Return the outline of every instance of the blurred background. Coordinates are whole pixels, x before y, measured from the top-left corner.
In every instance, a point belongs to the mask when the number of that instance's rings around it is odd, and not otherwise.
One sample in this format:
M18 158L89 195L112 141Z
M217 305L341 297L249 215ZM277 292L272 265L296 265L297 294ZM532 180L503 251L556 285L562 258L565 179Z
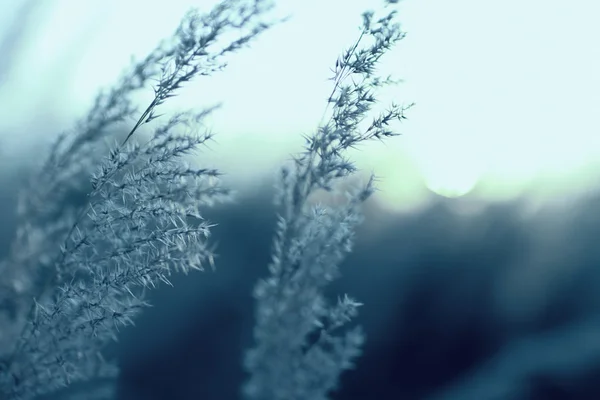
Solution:
M481 2L473 0L403 0L398 9L407 37L384 60L379 71L405 80L382 94L381 102L416 103L401 126L402 137L362 147L350 155L364 171L373 171L380 177L379 191L366 206L366 220L358 232L356 248L342 267L343 277L330 288L332 296L348 292L365 304L358 322L364 325L369 341L356 370L345 375L334 399L600 399L600 255L596 241L600 233L599 201L600 123L596 117L600 99L600 26L596 21L600 5L586 0ZM118 390L121 399L236 399L244 377L240 362L244 349L251 345L253 303L250 292L257 279L266 274L276 210L272 205L272 181L280 165L302 146L302 136L316 129L332 86L327 79L338 55L355 39L362 11L379 5L370 1L279 0L274 15L292 18L262 35L250 48L235 55L224 72L189 84L163 111L224 103L209 121L218 138L198 162L219 168L239 195L235 204L206 211L214 223L219 256L216 271L174 278L174 288L162 288L152 293L152 303L135 328L127 329L114 349L124 369ZM13 235L16 194L28 168L33 168L55 136L87 112L98 89L111 85L133 56L140 59L163 38L169 37L190 5L207 11L216 1L176 0L149 3L136 0L13 0L0 4L0 257L5 255ZM139 96L140 105L147 104L153 90Z

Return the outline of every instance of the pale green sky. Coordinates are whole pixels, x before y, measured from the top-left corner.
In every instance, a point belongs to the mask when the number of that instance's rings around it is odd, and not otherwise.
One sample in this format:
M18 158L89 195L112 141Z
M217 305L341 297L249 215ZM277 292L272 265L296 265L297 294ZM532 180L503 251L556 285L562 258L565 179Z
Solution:
M476 195L486 197L512 197L527 188L537 193L562 193L570 187L584 187L598 179L596 160L600 160L600 123L597 117L600 100L600 23L600 3L590 0L506 0L499 2L476 0L404 0L400 7L400 19L409 36L385 60L381 70L406 80L383 97L403 103L416 102L401 130L406 136L392 140L387 147L377 143L354 155L362 166L381 175L382 198L393 204L411 204L424 201L427 192L422 182L439 191L464 192L480 180ZM355 38L362 11L379 3L372 0L279 0L276 15L292 14L291 20L267 33L256 43L233 58L226 71L188 86L172 107L200 106L222 101L224 106L211 120L211 126L218 134L218 141L205 156L235 179L249 181L259 173L269 173L302 143L300 134L310 132L320 120L330 87L327 78L338 54ZM20 135L2 135L9 143L35 143L42 118L47 118L60 129L86 110L98 87L112 82L133 53L142 57L163 37L169 36L185 11L194 4L206 10L215 1L171 0L167 2L132 0L42 0L20 52L13 61L8 81L0 89L0 102L11 105L0 107L0 132L18 131ZM9 3L17 5L21 1L13 0L0 4L0 36L11 16Z

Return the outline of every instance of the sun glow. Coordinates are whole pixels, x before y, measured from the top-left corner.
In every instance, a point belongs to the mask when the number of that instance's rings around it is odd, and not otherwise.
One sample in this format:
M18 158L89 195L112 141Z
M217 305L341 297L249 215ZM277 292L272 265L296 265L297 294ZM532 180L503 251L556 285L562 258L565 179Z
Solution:
M421 174L427 188L436 194L447 197L458 197L466 195L474 189L481 177L483 172L483 167L482 162L478 162L477 158L474 153L470 153L463 148L456 151L447 151L444 155L438 154L422 158L420 163Z
M428 189L441 196L453 198L462 196L468 194L474 188L478 181L477 177L471 176L467 174L462 175L458 174L454 174L451 172L444 171L436 176L435 175L425 176L425 182Z

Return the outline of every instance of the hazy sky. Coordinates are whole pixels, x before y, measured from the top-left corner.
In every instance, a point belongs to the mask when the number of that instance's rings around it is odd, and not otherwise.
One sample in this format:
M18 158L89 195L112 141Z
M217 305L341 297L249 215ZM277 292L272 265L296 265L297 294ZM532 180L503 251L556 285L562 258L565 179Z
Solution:
M476 193L482 196L510 197L529 187L542 192L562 191L596 181L600 157L600 123L597 117L600 104L600 23L600 3L589 0L506 0L499 2L475 0L405 0L400 6L400 20L408 36L386 59L381 69L406 81L385 94L383 100L418 104L408 112L409 119L402 127L403 136L390 141L387 147L377 143L356 154L361 166L382 176L381 188L388 202L407 204L422 201L426 191L423 184L446 194L464 192L480 181ZM219 134L212 150L204 153L209 161L237 179L249 181L259 173L269 173L301 144L301 133L311 132L320 120L331 85L327 79L338 54L355 39L362 11L380 4L373 0L278 0L275 15L292 14L292 19L264 34L253 46L233 57L226 71L188 86L171 106L177 108L223 102L223 107L211 120L211 127ZM35 12L24 25L18 53L11 55L9 73L0 83L0 139L7 146L35 143L39 137L70 126L69 122L86 111L98 87L111 84L132 55L143 56L162 38L170 36L185 11L192 5L207 10L215 1L172 0L151 2L138 0L40 0ZM22 1L10 0L0 4L0 35L6 35Z

